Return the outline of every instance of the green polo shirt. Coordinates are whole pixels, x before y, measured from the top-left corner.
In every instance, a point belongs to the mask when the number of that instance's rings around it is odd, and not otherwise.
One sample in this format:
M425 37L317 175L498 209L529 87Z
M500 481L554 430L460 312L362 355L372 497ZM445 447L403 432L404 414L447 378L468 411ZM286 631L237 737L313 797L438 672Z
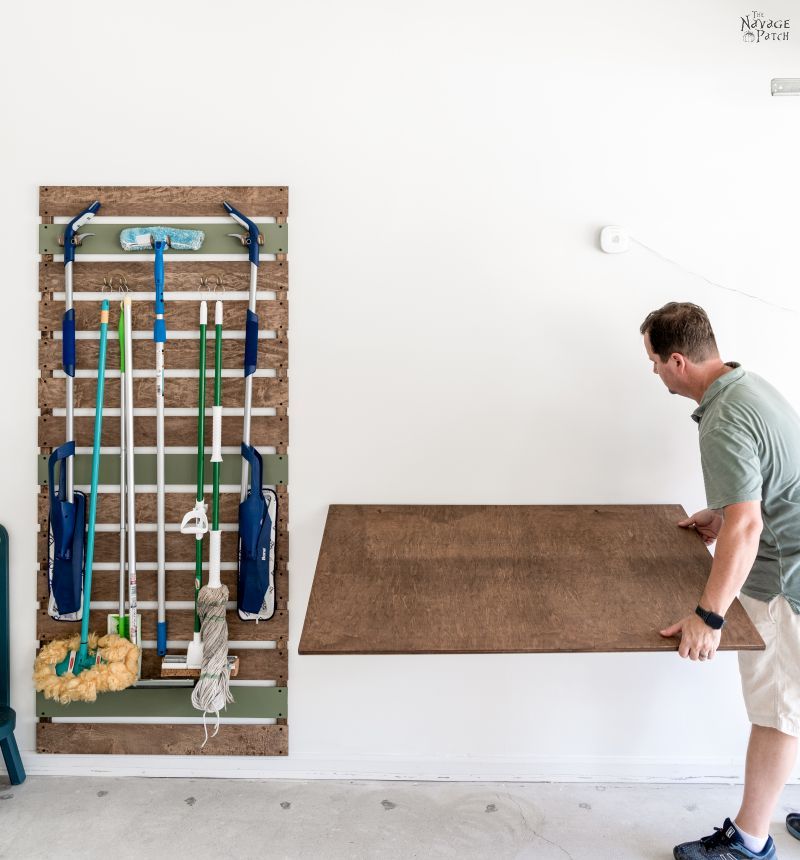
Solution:
M728 505L746 501L760 501L763 526L756 561L741 591L748 596L766 602L782 593L796 613L800 613L800 417L784 397L765 380L734 363L729 363L732 368L709 386L692 417L699 425L700 452L708 506L713 509L721 509Z

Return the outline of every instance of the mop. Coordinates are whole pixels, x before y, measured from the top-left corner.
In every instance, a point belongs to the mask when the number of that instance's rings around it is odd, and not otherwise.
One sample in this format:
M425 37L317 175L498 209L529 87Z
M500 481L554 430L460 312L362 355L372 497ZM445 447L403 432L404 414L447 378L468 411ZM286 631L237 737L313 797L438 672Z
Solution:
M233 700L229 684L231 672L228 655L226 612L229 591L220 581L220 557L221 535L219 520L220 473L221 453L221 378L222 322L223 309L222 302L217 301L215 311L215 363L212 449L211 461L213 470L212 524L210 532L209 575L207 585L203 587L197 598L197 612L201 620L202 652L202 667L199 680L192 694L192 703L195 708L204 712L204 724L206 713L215 712L217 720L215 736L219 729L219 711Z
M225 201L222 205L235 221L248 230L248 235L230 234L240 239L247 248L250 265L250 285L246 327L244 366L245 390L242 453L243 459L241 481L239 515L239 564L237 593L238 613L241 620L267 620L273 616L275 609L274 568L275 527L277 511L277 494L261 485L261 455L250 443L250 427L252 403L252 378L257 366L258 332L258 317L256 312L257 282L261 236L256 224Z
M126 479L126 435L125 431L126 415L125 392L125 348L124 303L121 302L118 329L118 337L120 357L120 535L120 573L118 607L118 613L109 615L107 620L108 626L108 633L117 633L125 638L129 637L128 621L125 612L126 528L126 493L125 489Z
M85 517L86 500L84 492L74 492L73 473L73 459L75 452L73 424L73 381L75 373L75 312L73 306L73 283L72 272L76 249L89 234L78 234L78 230L92 219L100 207L99 201L95 201L67 224L63 238L65 283L65 310L62 326L62 363L66 378L66 442L53 451L48 461L50 506L49 525L52 541L49 575L50 596L48 603L48 614L56 620L75 621L81 618L81 597L84 561ZM55 483L55 466L60 463L58 490Z
M128 563L128 601L127 636L136 647L140 645L136 559L136 531L134 449L133 368L132 312L132 301L130 296L126 296L123 303L123 336L122 347L125 353L124 405L125 425L124 443L125 449L125 491Z
M99 473L109 302L104 300L101 306L100 342L92 461L91 488L81 624L81 635L53 641L42 647L35 661L34 676L36 690L62 704L74 701L95 701L98 692L123 690L136 681L139 663L139 649L129 641L115 634L99 637L95 634L89 634L90 607Z
M178 250L199 250L206 234L198 230L189 230L176 227L136 227L123 230L120 235L121 247L127 251L151 250L155 252L154 278L155 282L155 306L154 339L156 346L157 457L156 464L157 482L157 654L165 657L167 648L165 549L165 469L164 456L165 451L164 428L164 345L166 341L166 328L164 316L164 252L168 246Z

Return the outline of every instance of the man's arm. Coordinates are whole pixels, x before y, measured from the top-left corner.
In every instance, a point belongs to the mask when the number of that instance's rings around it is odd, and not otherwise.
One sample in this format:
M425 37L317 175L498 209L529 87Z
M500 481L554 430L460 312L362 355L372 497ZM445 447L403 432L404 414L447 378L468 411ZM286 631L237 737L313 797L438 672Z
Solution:
M747 501L725 506L724 511L724 520L720 528L711 572L700 600L700 607L720 615L725 614L747 578L756 556L762 527L760 501ZM721 631L714 630L694 613L661 632L664 637L681 636L679 651L680 656L692 659L713 659L720 641Z
M755 560L763 527L760 501L748 501L727 506L724 510L724 519L717 538L717 545L710 575L700 601L703 608L724 616L750 573Z

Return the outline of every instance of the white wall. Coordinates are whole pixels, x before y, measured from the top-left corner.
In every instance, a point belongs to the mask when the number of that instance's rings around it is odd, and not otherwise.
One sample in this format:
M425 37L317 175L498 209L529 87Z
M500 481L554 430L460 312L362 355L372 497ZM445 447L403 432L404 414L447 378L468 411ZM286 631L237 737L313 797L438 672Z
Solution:
M615 257L598 252L595 231L607 222L627 225L640 240L713 281L797 308L800 99L769 97L770 77L800 74L800 15L787 0L771 3L768 15L796 15L789 42L745 46L738 30L744 4L685 0L534 2L321 2L232 4L140 2L132 7L87 0L79 4L15 4L13 31L2 55L4 312L0 316L0 366L4 367L0 517L12 536L13 696L30 771L125 768L122 772L375 774L429 776L728 778L740 775L747 728L734 654L698 666L669 655L599 655L299 658L296 651L328 503L681 503L694 510L704 503L691 402L670 398L650 372L636 331L646 312L670 299L695 300L710 311L724 354L767 376L800 406L795 360L799 317L720 290L639 248ZM34 648L37 185L42 184L289 184L291 191L291 758L283 761L36 757L30 676Z

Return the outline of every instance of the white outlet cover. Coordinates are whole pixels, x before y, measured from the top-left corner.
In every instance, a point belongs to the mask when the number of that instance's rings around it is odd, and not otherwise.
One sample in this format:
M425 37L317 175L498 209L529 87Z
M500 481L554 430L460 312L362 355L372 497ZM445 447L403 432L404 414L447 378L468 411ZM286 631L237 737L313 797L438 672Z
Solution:
M607 253L620 253L628 251L630 247L630 237L626 228L619 226L606 226L601 230L600 239L600 245L602 250Z

